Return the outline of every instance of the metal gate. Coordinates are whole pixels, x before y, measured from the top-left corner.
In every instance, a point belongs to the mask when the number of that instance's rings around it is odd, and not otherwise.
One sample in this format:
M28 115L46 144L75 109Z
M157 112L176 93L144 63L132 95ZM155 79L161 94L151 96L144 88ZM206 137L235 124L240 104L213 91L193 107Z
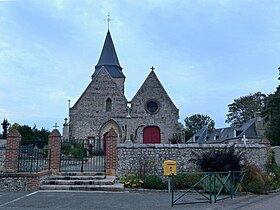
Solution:
M227 172L190 172L180 173L176 175L171 174L172 192L172 202L171 206L178 205L186 204L205 203L209 203L211 204L214 200L215 204L217 201L231 198L232 199L238 195L247 194L248 190L246 180L246 171L229 171ZM185 191L177 191L175 185L175 180L184 185ZM185 176L185 180L181 178Z
M61 142L60 165L60 171L63 172L105 172L105 156L104 152L105 148L100 139L96 139L76 139L64 140Z

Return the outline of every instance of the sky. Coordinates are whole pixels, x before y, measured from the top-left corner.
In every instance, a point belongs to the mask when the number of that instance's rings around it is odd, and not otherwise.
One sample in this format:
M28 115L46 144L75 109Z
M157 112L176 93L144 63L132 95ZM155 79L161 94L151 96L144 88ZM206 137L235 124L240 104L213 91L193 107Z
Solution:
M68 99L71 107L89 84L100 55L108 28L107 17L110 11L110 30L121 66L126 77L125 86L125 94L128 100L132 99L148 75L152 66L165 89L179 110L180 117L179 121L183 123L185 118L194 114L206 114L214 120L217 128L228 126L225 122L228 106L234 99L261 91L266 94L273 93L279 84L277 69L280 65L280 0L131 0L0 0L0 122L6 117L11 124L16 123L52 130L56 122L61 128L65 117L68 117Z

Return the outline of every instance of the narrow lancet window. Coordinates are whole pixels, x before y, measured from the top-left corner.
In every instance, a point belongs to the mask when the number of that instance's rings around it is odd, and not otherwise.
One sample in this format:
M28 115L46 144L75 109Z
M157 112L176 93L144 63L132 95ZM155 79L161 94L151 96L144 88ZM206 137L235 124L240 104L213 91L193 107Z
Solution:
M106 112L111 112L112 106L112 101L109 97L106 101Z

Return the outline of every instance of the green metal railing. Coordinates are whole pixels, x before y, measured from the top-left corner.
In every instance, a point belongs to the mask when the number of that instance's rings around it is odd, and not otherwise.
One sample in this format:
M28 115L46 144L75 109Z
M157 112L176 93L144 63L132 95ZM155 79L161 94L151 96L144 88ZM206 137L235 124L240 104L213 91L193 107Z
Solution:
M101 142L99 139L95 139L94 144L89 144L89 141L86 139L73 139L64 141L61 142L60 165L60 171L65 172L105 172L105 156Z
M191 172L181 173L176 175L172 174L171 176L172 192L172 207L175 205L191 204L198 203L209 203L211 204L214 200L215 204L217 201L231 198L232 199L241 194L247 194L248 191L245 176L246 178L246 171L230 171L228 172ZM183 177L192 176L195 175L201 177L194 182L191 183L185 180ZM175 184L176 180L185 186L184 191L177 190Z
M18 172L30 172L30 173L34 172L38 172L51 169L50 168L50 149L38 149L24 150L20 149L19 157L18 162Z
M50 168L50 150L48 149L32 149L34 148L28 149L24 148L14 149L0 148L0 172L5 172L7 168L8 169L12 169L11 168L16 171L13 172L26 172L31 173L38 172L51 169ZM13 156L13 158L9 158L5 155Z
M189 204L198 203L212 203L212 194L211 190L208 193L207 190L203 191L202 187L207 181L209 184L209 189L213 189L212 188L211 183L212 177L212 173L204 172L186 172L188 173L183 173L175 175L173 173L171 176L171 182L172 202L172 207L175 205ZM180 175L198 175L202 177L197 181L196 182L191 184L186 181L182 178L181 179ZM182 201L183 197L184 199L187 194L193 193L191 192L194 192L200 196L201 200L197 201L192 201L190 200L186 201ZM175 199L175 191L176 189L175 184L175 180L177 180L180 182L184 184L184 185L187 189L184 191L178 191L178 195ZM182 200L181 201L181 202L178 201Z

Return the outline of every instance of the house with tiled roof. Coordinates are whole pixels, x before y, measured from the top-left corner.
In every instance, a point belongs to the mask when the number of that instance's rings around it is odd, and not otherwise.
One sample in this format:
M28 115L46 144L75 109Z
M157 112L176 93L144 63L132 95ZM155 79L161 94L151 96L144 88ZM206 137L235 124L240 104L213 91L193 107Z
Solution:
M233 126L222 128L214 129L210 129L206 126L203 127L186 142L189 143L210 144L229 143L239 143L243 144L262 143L268 143L267 139L265 139L264 134L265 127L263 118L261 117L259 113L256 113L254 118L247 121L244 125L240 126Z

